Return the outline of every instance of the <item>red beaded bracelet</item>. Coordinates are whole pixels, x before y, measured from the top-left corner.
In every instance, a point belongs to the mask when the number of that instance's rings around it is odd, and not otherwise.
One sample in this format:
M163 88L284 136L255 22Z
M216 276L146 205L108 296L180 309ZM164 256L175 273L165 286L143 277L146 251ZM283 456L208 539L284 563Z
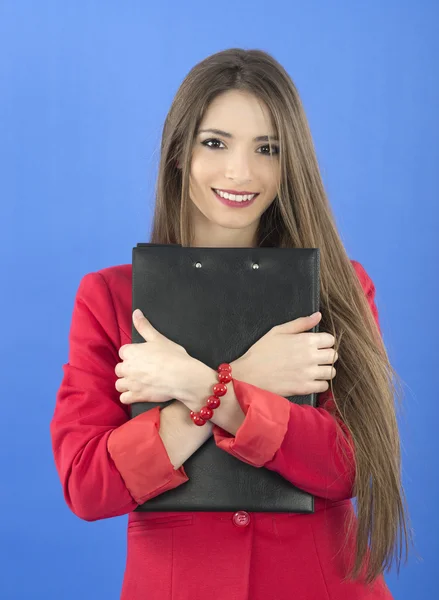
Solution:
M190 411L190 415L194 423L198 426L205 425L206 421L210 420L213 415L213 410L219 407L221 402L219 397L225 395L227 391L226 383L229 383L232 379L231 373L232 369L231 365L227 363L222 363L218 368L218 379L220 383L213 385L213 394L207 400L206 405L201 408L199 412Z

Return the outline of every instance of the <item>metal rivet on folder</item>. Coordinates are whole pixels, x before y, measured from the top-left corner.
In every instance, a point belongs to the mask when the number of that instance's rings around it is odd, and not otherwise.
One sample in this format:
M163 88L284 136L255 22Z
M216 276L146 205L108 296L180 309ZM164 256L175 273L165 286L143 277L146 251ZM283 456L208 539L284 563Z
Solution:
M259 269L259 265L257 263L253 263L252 268L255 269Z
M201 268L202 266L200 262L198 262L195 264L196 268Z

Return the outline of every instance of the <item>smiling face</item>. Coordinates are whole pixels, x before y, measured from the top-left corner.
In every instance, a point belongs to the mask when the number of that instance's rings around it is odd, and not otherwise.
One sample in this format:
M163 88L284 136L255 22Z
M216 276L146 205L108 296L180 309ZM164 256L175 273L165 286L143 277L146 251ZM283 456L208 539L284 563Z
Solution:
M191 215L194 224L195 246L222 246L251 247L255 245L257 230L260 218L276 197L280 171L279 148L275 140L276 134L267 107L250 93L238 90L231 90L216 97L209 106L197 132L192 153L190 181ZM249 200L245 195L256 194ZM267 135L272 145L271 153Z

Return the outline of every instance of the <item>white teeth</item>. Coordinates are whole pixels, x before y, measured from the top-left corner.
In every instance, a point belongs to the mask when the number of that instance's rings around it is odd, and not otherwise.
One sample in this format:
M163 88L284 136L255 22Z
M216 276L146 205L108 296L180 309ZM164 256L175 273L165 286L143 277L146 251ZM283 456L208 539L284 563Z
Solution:
M253 199L256 194L244 195L239 195L229 194L216 189L215 192L220 196L226 199L239 202L247 201Z

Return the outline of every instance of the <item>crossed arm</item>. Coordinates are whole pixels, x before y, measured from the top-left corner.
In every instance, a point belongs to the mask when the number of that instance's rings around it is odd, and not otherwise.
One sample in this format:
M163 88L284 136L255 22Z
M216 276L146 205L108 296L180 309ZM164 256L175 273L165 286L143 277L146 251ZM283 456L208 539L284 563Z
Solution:
M232 363L234 380L211 422L201 427L194 426L189 415L190 408L197 410L205 401L213 383L217 382L215 371L200 363L196 387L162 410L157 406L130 420L129 408L121 403L116 389L114 368L118 361L118 331L111 319L109 290L100 273L90 273L82 279L75 302L70 333L69 362L63 366L64 375L57 394L55 411L50 425L55 462L67 504L78 517L91 521L126 514L147 500L187 482L184 462L213 434L217 447L254 466L272 469L298 487L317 496L338 500L352 497L352 489L355 475L353 447L346 430L342 436L343 424L333 415L330 391L319 394L317 407L292 403L285 398L252 385L239 361ZM378 319L374 298L374 285L360 264L355 265L374 315Z

